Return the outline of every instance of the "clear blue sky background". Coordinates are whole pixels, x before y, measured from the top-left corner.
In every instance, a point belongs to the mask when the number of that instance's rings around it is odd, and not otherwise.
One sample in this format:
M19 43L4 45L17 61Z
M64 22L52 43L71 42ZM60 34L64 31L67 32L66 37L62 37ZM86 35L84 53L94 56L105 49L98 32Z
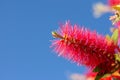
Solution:
M111 26L111 22L108 19L110 14L103 15L101 18L97 19L94 18L92 14L92 7L93 3L100 1L104 3L107 1L103 0L0 0L0 80L67 80L67 74L70 73L81 73L85 72L85 68L83 67L77 66L76 64L72 63L69 61L57 56L49 47L51 44L50 40L52 40L51 32L52 30L56 30L58 27L59 23L64 22L67 20L70 20L72 24L76 23L80 25L84 26L92 30L97 30L98 32L99 33L105 35L103 34L109 33L109 27Z

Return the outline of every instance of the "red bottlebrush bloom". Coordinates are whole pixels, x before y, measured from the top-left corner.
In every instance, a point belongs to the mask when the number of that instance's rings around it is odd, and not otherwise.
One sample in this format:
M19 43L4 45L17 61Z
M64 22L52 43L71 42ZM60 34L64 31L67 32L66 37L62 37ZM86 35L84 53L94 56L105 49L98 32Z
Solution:
M108 44L107 40L103 36L99 35L95 32L91 32L91 31L85 28L82 28L77 25L72 26L70 23L71 22L66 22L66 24L65 25L61 25L60 31L59 29L58 32L52 32L53 36L57 39L53 41L52 46L54 49L58 54L59 55L64 57L77 63L77 64L81 64L89 67L92 68L96 67L98 64L108 61L108 63L109 65L111 61L114 61L115 46L112 42L112 41ZM105 68L105 65L104 66Z
M107 0L109 1L109 5L112 6L120 5L120 0Z

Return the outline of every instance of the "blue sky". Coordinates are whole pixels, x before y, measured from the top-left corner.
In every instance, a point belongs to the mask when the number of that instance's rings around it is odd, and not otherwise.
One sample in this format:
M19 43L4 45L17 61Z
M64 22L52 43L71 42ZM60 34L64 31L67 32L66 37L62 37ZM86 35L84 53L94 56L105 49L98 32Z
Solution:
M72 24L78 24L82 26L84 26L92 30L96 30L99 33L103 35L110 33L109 30L110 25L111 27L111 23L108 19L110 14L103 15L101 18L97 19L94 18L92 12L92 5L97 2L102 1L100 2L106 3L105 0L0 0L0 80L67 80L67 75L70 73L84 73L86 68L78 66L74 63L72 63L69 61L61 57L58 57L49 47L51 44L50 40L52 40L51 32L52 30L56 30L58 27L59 23L63 22L63 23L68 20L70 20Z

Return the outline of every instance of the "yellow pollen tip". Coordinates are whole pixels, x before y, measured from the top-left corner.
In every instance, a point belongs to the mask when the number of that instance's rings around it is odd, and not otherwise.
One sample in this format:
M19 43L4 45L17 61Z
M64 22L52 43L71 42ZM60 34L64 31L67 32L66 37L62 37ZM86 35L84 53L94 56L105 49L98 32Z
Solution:
M52 34L53 37L56 38L62 38L60 39L64 38L59 34L57 32L53 31Z
M111 7L114 9L120 11L120 5L116 5Z

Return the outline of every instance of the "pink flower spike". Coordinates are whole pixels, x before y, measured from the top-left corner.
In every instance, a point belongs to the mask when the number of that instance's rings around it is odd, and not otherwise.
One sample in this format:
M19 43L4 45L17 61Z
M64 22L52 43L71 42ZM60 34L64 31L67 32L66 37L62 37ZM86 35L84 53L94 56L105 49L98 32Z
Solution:
M52 47L54 48L55 52L57 52L59 56L61 56L70 60L80 65L84 65L89 67L92 68L93 68L99 64L103 62L107 62L106 61L110 62L114 60L114 55L116 46L114 45L112 41L108 44L107 40L102 35L98 35L96 32L92 32L89 30L85 28L81 27L80 27L77 25L72 26L70 23L71 22L66 22L66 24L60 26L60 30L59 28L58 32L52 32L53 37L54 35L55 40L53 40Z

